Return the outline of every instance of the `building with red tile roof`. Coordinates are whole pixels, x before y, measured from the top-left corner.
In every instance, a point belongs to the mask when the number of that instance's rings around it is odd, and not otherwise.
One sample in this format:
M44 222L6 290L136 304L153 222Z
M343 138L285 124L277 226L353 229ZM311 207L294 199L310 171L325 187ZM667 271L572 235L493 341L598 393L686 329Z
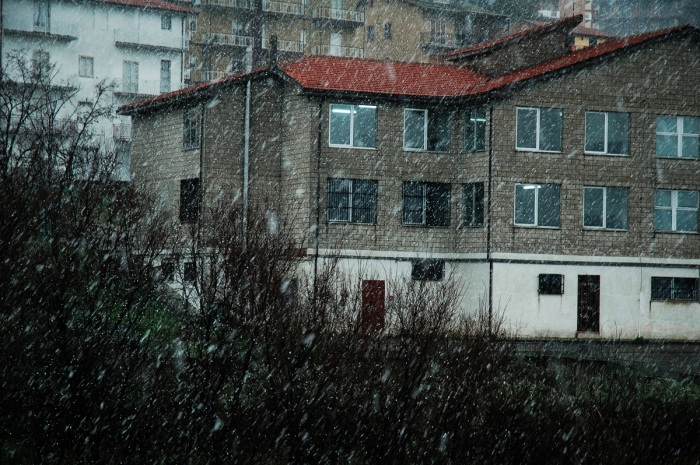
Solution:
M284 62L121 107L119 111L134 118L132 181L150 185L185 225L194 221L207 228L209 207L222 202L247 208L257 204L293 222L306 248L301 268L333 257L349 274L363 269L362 279L377 281L392 279L441 280L451 275L466 288L460 304L466 313L476 313L485 307L519 338L590 338L700 340L700 30L687 26L652 32L574 51L566 43L575 21L566 20L540 34L537 43L556 48L532 54L524 36L472 50L443 65L312 56ZM382 305L375 306L372 322L382 316Z

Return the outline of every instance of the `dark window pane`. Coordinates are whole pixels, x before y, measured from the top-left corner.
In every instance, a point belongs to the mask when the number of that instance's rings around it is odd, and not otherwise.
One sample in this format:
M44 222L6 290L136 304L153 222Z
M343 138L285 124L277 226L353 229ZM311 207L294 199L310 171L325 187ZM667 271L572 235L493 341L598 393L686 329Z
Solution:
M451 185L439 183L428 183L426 187L426 225L431 226L449 226L450 222L450 207Z
M630 125L629 114L625 113L608 113L608 153L613 154L629 154L629 141Z
M651 300L671 300L672 278L662 277L652 277L651 284Z
M414 225L419 225L424 224L424 206L425 202L424 193L424 184L416 182L405 182L403 185L403 224Z
M516 148L533 149L537 148L537 109L517 109L517 137Z
M590 152L605 152L605 113L586 112L586 116L585 131L586 129L585 142L585 151Z
M657 133L677 133L677 117L673 116L659 115L657 118Z
M199 209L200 185L198 177L193 179L189 179L181 180L180 189L180 210L179 215L181 223L192 223L197 220Z
M194 262L185 262L183 270L183 281L189 283L196 281L196 268Z
M611 229L618 229L623 230L627 229L628 207L628 190L625 188L607 188L606 195L606 222L605 227Z
M161 263L161 273L162 279L166 282L173 282L175 279L176 263L173 261L166 260Z
M450 117L449 113L440 113L432 111L429 113L428 126L428 150L432 151L445 152L449 151L450 147Z
M515 224L531 225L535 225L535 207L536 185L516 185L515 202L515 211L514 220Z
M330 144L335 145L350 145L350 137L351 105L331 105L330 113Z
M355 147L376 148L376 132L377 122L376 117L377 111L375 106L370 106L361 105L357 106L353 106L353 113L354 117L353 124L353 146Z
M353 203L352 210L353 216L352 221L359 223L376 223L376 207L377 185L377 181L365 180L353 180Z
M539 187L538 202L538 225L541 226L560 227L560 185L543 185Z
M439 260L426 259L422 260L419 260L412 262L412 280L421 280L438 281L444 279L445 264L444 260Z
M328 179L328 221L350 221L350 191L351 181L348 179Z
M603 218L604 203L603 205L604 192L604 188L592 188L586 187L584 190L584 226L591 227L604 227Z
M672 278L672 300L689 301L698 301L698 279L694 278Z
M677 135L657 135L656 155L660 157L676 157L678 154L678 139Z
M538 290L539 294L560 295L564 293L564 276L560 274L539 274L539 286Z
M540 109L540 150L553 151L561 151L562 131L562 110L558 109Z

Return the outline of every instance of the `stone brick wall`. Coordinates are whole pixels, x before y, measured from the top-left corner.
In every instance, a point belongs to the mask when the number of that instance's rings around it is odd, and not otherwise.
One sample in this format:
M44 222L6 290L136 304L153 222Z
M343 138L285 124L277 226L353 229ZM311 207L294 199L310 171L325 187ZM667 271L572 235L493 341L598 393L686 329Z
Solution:
M700 116L700 51L698 45L680 39L656 44L632 54L622 54L605 60L598 65L532 83L516 91L507 99L496 104L494 110L495 141L494 146L494 252L624 256L697 258L700 251L700 234L654 232L654 193L657 188L666 189L700 190L700 160L684 159L664 159L655 157L657 114ZM561 229L550 229L517 227L513 225L514 187L516 182L554 183L562 186ZM563 149L561 153L534 153L515 150L516 106L550 107L563 109ZM602 186L625 187L629 188L629 230L624 232L583 229L583 186ZM586 110L627 112L631 115L630 156L584 154L585 114Z

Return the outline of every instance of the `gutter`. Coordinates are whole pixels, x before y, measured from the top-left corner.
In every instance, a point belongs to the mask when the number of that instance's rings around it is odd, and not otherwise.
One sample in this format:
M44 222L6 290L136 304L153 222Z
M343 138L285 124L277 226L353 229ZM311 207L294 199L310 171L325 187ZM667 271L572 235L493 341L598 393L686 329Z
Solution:
M314 283L313 308L315 308L318 291L317 283L318 271L319 248L320 236L320 202L321 172L322 141L323 115L323 110L324 98L319 101L318 116L317 139L316 194L316 213L315 236L314 269Z

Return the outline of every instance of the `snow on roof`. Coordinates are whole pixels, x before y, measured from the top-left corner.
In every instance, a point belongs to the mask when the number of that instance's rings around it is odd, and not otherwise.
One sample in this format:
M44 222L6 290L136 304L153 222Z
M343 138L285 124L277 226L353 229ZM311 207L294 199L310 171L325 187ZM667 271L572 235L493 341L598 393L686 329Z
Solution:
M125 6L152 9L165 10L186 13L194 13L193 10L160 0L98 0L99 2Z
M452 60L467 56L482 54L494 48L504 46L509 43L521 40L525 37L530 35L542 33L559 28L573 27L581 22L583 18L582 15L576 15L522 31L497 38L493 40L477 44L448 53L442 56L447 59Z

